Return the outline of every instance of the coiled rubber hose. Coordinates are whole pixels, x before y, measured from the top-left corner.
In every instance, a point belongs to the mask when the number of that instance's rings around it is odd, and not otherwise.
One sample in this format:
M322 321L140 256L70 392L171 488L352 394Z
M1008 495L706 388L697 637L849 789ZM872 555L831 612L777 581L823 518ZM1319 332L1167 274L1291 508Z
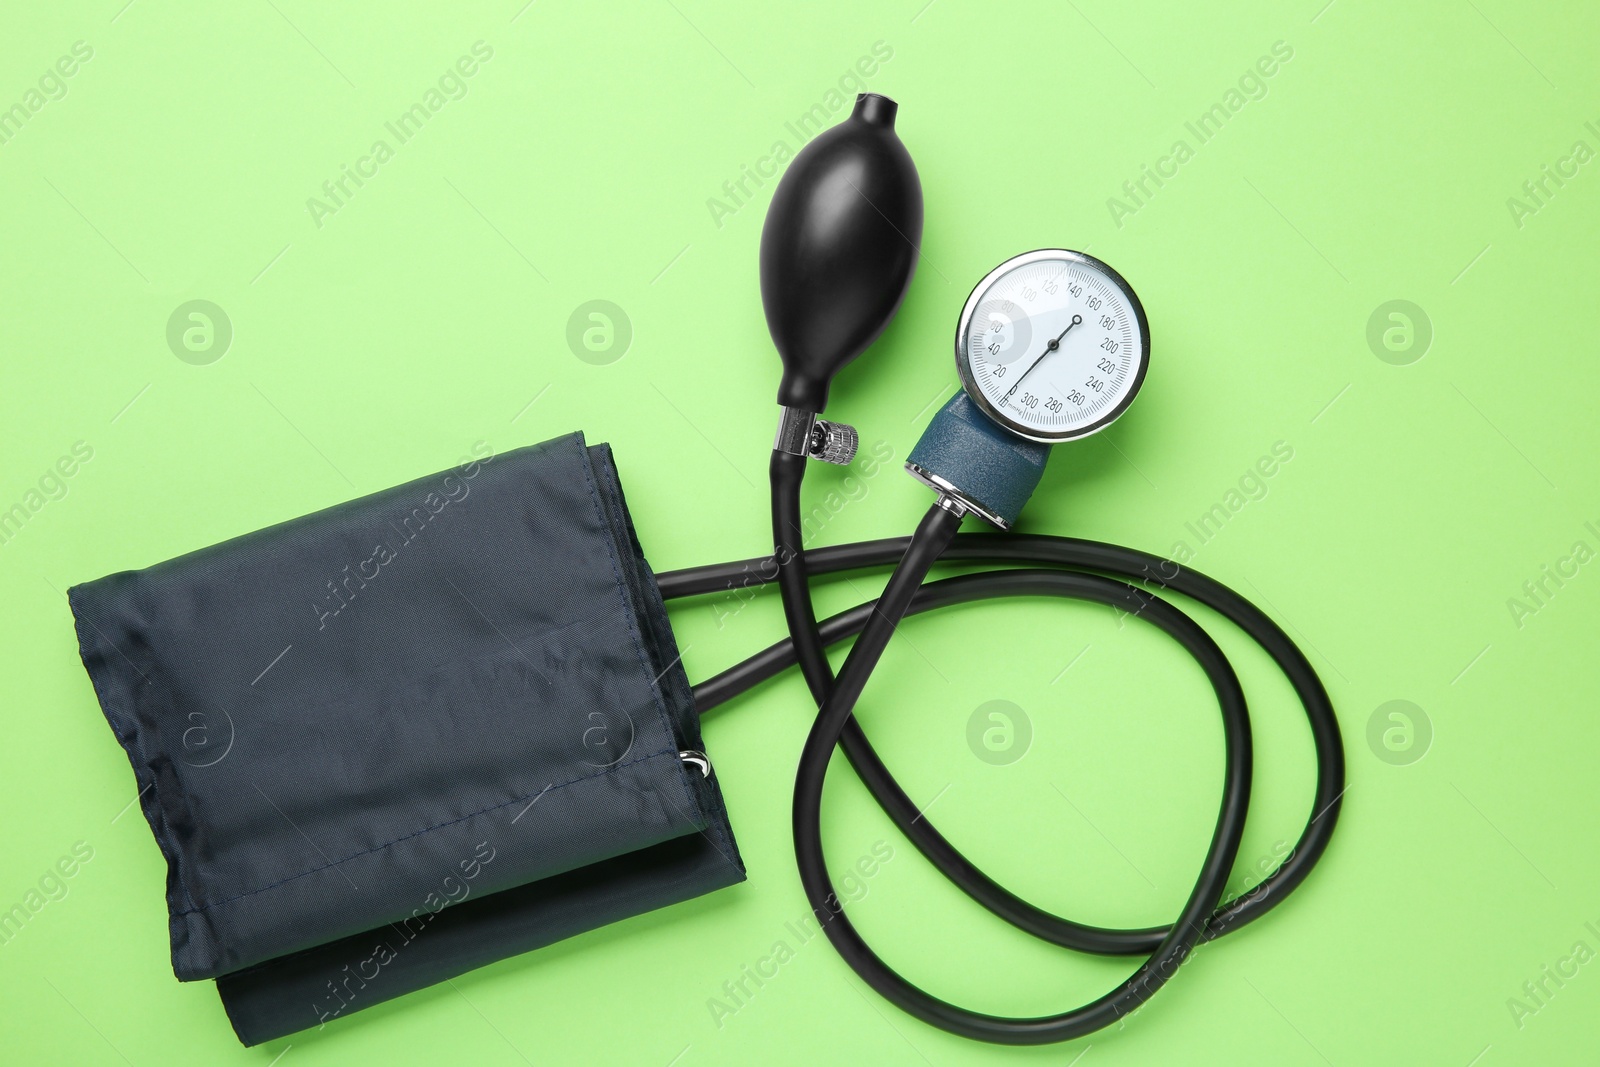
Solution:
M800 497L805 458L774 451L772 464L774 556L666 572L657 577L664 598L673 599L777 582L791 636L693 688L696 707L701 714L798 663L820 708L801 755L794 794L793 827L797 862L809 903L834 947L869 985L909 1014L955 1034L1003 1044L1041 1044L1078 1038L1122 1019L1160 989L1199 942L1215 939L1263 916L1303 882L1332 838L1344 788L1343 749L1331 702L1313 668L1287 635L1258 608L1225 586L1176 562L1128 548L1058 536L1011 534L957 534L960 517L936 504L912 536L803 550ZM1107 929L1063 919L1016 896L971 864L921 813L873 749L852 711L901 617L990 597L1064 596L1111 605L1163 629L1195 658L1212 684L1222 713L1225 747L1223 795L1213 836L1194 888L1173 925L1140 929ZM1006 1018L967 1010L927 994L886 965L853 927L832 887L822 850L819 822L821 794L831 752L836 743L893 823L940 872L993 914L1048 943L1095 954L1147 957L1121 985L1092 1003L1050 1017ZM1245 894L1226 902L1221 899L1240 844L1249 800L1251 745L1245 698L1226 655L1186 613L1134 581L1175 591L1215 610L1255 640L1284 672L1304 707L1316 749L1317 779L1312 814L1293 849L1275 870ZM897 565L881 597L817 623L810 596L811 576ZM938 561L1005 564L1005 568L924 582ZM826 646L853 636L857 638L836 680L825 655Z

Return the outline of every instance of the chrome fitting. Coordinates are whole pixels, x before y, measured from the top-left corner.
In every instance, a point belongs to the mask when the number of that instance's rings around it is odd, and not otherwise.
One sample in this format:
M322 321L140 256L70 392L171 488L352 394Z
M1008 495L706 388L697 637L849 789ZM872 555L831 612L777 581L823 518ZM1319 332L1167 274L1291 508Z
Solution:
M810 454L813 426L817 419L813 413L790 407L782 407L780 422L774 444L774 451L801 456Z
M971 494L965 492L946 479L913 462L907 462L904 467L911 476L937 493L936 505L961 517L971 513L1002 530L1009 530L1012 523L991 509L978 502Z

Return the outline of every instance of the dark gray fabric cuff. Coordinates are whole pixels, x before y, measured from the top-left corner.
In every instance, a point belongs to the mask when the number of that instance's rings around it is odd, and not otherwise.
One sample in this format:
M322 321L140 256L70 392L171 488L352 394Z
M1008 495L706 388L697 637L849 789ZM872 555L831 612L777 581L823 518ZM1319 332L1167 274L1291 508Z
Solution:
M174 971L181 980L216 978L240 1039L250 1044L306 1028L518 952L743 880L744 873L716 781L679 759L680 750L703 750L689 688L657 588L631 524L609 448L572 435L462 466L150 567L70 589L83 659L107 719L135 769L141 807L169 864L167 895Z

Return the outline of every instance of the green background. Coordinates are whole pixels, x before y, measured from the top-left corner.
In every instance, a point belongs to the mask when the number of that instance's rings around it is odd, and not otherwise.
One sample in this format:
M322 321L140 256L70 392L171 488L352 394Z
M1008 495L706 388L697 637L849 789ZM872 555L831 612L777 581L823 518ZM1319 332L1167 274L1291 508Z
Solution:
M0 909L25 900L79 841L93 854L0 950L0 1046L14 1063L725 1063L1570 1064L1592 1057L1600 996L1595 687L1600 524L1594 409L1600 109L1594 6L1470 2L980 3L970 0L764 5L684 1L322 5L289 0L214 4L10 5L0 35L0 106L27 112L0 150L0 509L25 509L0 546L5 662ZM1301 641L1331 690L1345 731L1350 783L1335 844L1306 887L1263 922L1206 949L1127 1027L1063 1047L1005 1051L915 1023L870 993L819 938L800 945L785 925L807 911L791 858L788 792L810 705L792 674L707 717L706 735L752 877L747 884L493 966L301 1036L242 1051L209 984L178 985L169 970L161 857L133 807L134 781L79 664L64 590L450 466L480 440L501 451L577 429L613 444L647 555L658 570L762 552L776 370L759 303L755 256L771 179L723 192L761 162L866 56L867 86L894 96L927 197L923 258L901 314L881 342L836 382L831 410L894 459L874 472L813 469L807 500L837 503L813 544L907 533L929 497L896 469L954 379L950 334L969 287L1004 257L1043 245L1089 249L1127 275L1148 308L1155 345L1143 396L1110 432L1060 450L1023 526L1174 552L1256 600ZM1026 898L1082 921L1142 926L1174 915L1201 858L1221 784L1219 724L1200 672L1158 634L1087 606L1006 602L908 622L859 712L884 755L941 830ZM993 1013L1052 1013L1108 990L1131 964L1064 954L1002 925L934 876L846 773L830 778L824 833L835 865L892 847L851 914L888 959L935 994ZM1257 740L1256 799L1235 885L1242 890L1310 815L1310 739L1285 684L1226 628L1251 696ZM689 677L700 680L781 635L776 599L713 598L673 609ZM385 129L480 40L493 54L406 144ZM168 318L195 299L216 303L232 326L228 350L174 353ZM618 304L632 328L626 351L569 347L568 317L595 298ZM712 1001L783 939L794 955L720 1026ZM383 138L393 155L320 220L306 204ZM1192 152L1135 204L1122 190L1182 140ZM28 95L79 40L93 51L53 97ZM1277 43L1293 55L1236 98L1227 96ZM824 611L872 594L871 578L821 589ZM1228 121L1203 144L1185 127L1221 101ZM1188 527L1219 503L1228 517L1203 544ZM1248 474L1277 445L1293 454L1258 484ZM971 746L973 716L998 733Z

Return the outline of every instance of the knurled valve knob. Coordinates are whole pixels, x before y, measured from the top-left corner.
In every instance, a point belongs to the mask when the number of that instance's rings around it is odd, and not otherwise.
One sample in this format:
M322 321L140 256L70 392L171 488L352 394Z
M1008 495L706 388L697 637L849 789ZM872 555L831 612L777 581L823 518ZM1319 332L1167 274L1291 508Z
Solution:
M817 419L812 428L808 450L810 458L838 465L847 465L853 460L858 448L858 435L855 428L847 424Z

